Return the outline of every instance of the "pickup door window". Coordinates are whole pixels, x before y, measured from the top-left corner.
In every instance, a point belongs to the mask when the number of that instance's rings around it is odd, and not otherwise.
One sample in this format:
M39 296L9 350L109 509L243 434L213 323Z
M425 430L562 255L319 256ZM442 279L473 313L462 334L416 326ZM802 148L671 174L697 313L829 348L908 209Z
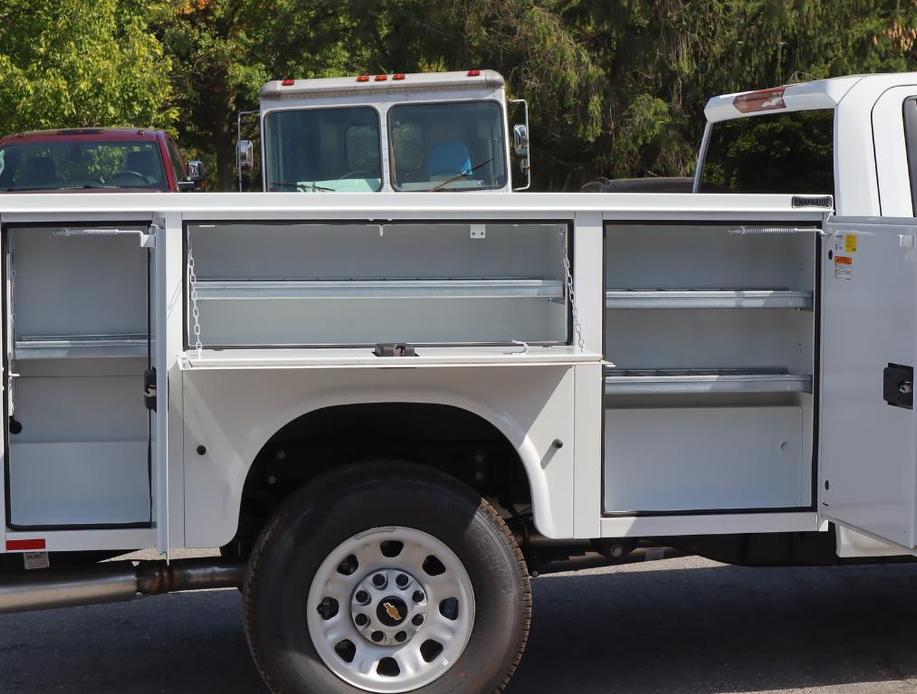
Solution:
M175 179L176 185L186 180L186 176L182 157L174 141L170 139L167 141L167 145L172 168Z
M903 113L906 145L906 151L908 164L913 214L917 217L917 96L911 96L904 101Z

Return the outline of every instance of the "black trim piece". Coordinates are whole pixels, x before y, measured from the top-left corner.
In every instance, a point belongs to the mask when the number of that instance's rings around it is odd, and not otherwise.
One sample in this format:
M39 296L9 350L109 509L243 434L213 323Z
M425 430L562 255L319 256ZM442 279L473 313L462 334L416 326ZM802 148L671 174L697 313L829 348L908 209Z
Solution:
M605 439L606 419L611 408L607 408L604 387L602 393L602 423L600 495L601 518L661 517L785 513L808 513L817 511L818 455L818 439L820 419L819 397L820 383L821 296L821 239L816 235L814 249L815 257L813 304L814 322L813 345L813 381L812 462L811 505L807 507L782 507L647 511L606 511L604 505L606 469L606 448ZM608 231L611 227L634 226L689 226L709 228L731 227L737 224L753 224L739 220L717 221L694 220L672 221L646 220L625 221L604 221L603 230L603 290L608 289L607 267L608 247ZM602 337L604 358L608 360L606 322L607 310L604 306L604 295L603 291Z
M209 219L203 220L183 221L182 231L183 279L182 286L184 328L182 338L183 351L190 351L190 324L187 262L188 250L187 242L191 232L189 226L214 225L253 224L273 226L290 225L324 225L331 226L369 224L378 224L373 220L363 219L333 220L311 219L252 219L248 220L228 219ZM491 218L451 220L423 219L403 219L385 220L386 225L448 224L452 225L483 224L537 224L566 226L568 255L574 273L574 219L495 219ZM307 343L303 344L255 344L237 345L203 344L203 349L214 350L269 349L373 349L377 343ZM519 346L512 342L474 342L458 343L437 342L433 343L413 342L413 346L418 348L457 347L506 347ZM567 301L567 333L564 341L531 341L527 343L532 346L547 347L574 344L573 320L570 302ZM566 293L565 277L562 272L561 279Z
M155 385L155 372L153 368L152 347L152 306L153 300L152 249L146 248L147 296L146 307L147 331L147 371L153 370ZM152 439L154 427L154 416L155 408L151 410L147 408L147 423L148 427L147 440L147 458L149 513L149 524L152 525L154 500L153 495L153 454Z
M4 389L2 409L4 418L3 435L4 446L3 459L5 514L5 523L8 530L20 532L90 530L152 529L152 502L149 510L151 521L140 522L105 524L83 524L31 525L13 524L11 517L12 513L10 463L9 415L8 413L9 401L8 395ZM86 226L92 222L63 220L52 222L17 222L0 225L0 254L2 254L2 268L0 268L0 310L2 310L3 332L2 359L4 379L10 371L9 355L11 354L14 329L7 320L9 300L7 289L7 255L9 248L9 235L14 229L45 228L56 225ZM149 220L115 220L103 222L100 226L139 226L152 224L152 212Z
M643 511L609 512L604 512L602 518L608 518L686 516L727 515L731 514L740 515L775 513L814 513L815 509L808 507L767 507L763 508L730 508L678 510Z
M905 140L905 148L908 165L911 192L912 214L917 217L917 96L912 96L905 99L903 105L903 116Z
M134 529L150 529L154 526L148 522L130 522L132 523L108 524L73 524L51 525L14 525L8 524L7 529L19 532L32 532L43 531L50 532L80 530L111 530Z
M4 447L3 452L5 517L4 522L8 528L12 528L11 515L11 482L9 457L10 445L9 418L9 406L10 394L8 390L11 366L9 360L13 344L11 321L8 320L9 313L7 292L8 278L9 225L0 225L0 252L2 252L2 269L0 269L0 282L3 286L0 290L0 305L3 337L2 346L2 376L5 382L1 391L3 399L2 409L3 413L3 439Z
M821 236L816 236L814 250L816 258L814 269L815 274L813 298L814 327L813 344L812 401L813 408L812 417L812 471L811 510L818 510L818 500L819 456L821 413L820 409L821 365L821 354L822 296L822 253L824 249Z

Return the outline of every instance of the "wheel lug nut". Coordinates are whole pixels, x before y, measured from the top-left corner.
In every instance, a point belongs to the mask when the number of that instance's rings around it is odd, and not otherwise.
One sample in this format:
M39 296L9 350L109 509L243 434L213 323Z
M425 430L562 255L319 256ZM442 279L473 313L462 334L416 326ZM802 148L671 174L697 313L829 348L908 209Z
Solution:
M364 627L369 621L368 617L364 614L361 613L356 615L355 619L355 623L360 627Z
M423 601L425 596L423 592L419 590L418 590L413 593L413 600L418 603Z
M409 577L403 574L399 574L396 579L396 583L399 587L404 588L409 582Z
M424 616L420 614L416 614L412 619L412 624L416 626L421 626L424 620Z
M375 642L381 642L384 638L384 634L380 631L376 631L371 634L371 639Z
M377 574L373 576L372 581L373 585L379 588L385 587L386 581L386 577L382 574Z
M368 603L370 599L369 595L365 590L360 590L355 594L355 598L357 602L364 605Z
M400 631L395 634L395 640L400 643L405 641L406 637L407 639L407 635L404 631Z

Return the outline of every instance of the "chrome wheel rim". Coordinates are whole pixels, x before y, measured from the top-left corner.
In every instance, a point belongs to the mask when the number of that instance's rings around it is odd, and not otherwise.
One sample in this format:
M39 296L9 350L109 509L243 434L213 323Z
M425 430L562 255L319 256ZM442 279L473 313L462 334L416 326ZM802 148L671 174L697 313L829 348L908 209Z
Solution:
M319 567L311 583L307 600L307 623L313 645L326 666L342 680L365 691L390 693L411 691L430 683L449 670L465 649L473 629L475 609L473 587L464 565L450 548L432 535L412 528L397 526L374 528L347 539L331 552Z

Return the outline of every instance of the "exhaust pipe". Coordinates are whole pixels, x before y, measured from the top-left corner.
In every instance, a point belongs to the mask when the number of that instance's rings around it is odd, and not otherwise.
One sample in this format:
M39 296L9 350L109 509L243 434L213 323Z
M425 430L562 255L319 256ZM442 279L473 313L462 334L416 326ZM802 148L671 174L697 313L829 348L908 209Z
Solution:
M241 587L247 567L243 564L220 561L194 559L171 562L147 562L121 567L115 563L108 565L97 565L81 571L53 572L0 577L0 614L84 605L131 601L139 597L181 591Z

